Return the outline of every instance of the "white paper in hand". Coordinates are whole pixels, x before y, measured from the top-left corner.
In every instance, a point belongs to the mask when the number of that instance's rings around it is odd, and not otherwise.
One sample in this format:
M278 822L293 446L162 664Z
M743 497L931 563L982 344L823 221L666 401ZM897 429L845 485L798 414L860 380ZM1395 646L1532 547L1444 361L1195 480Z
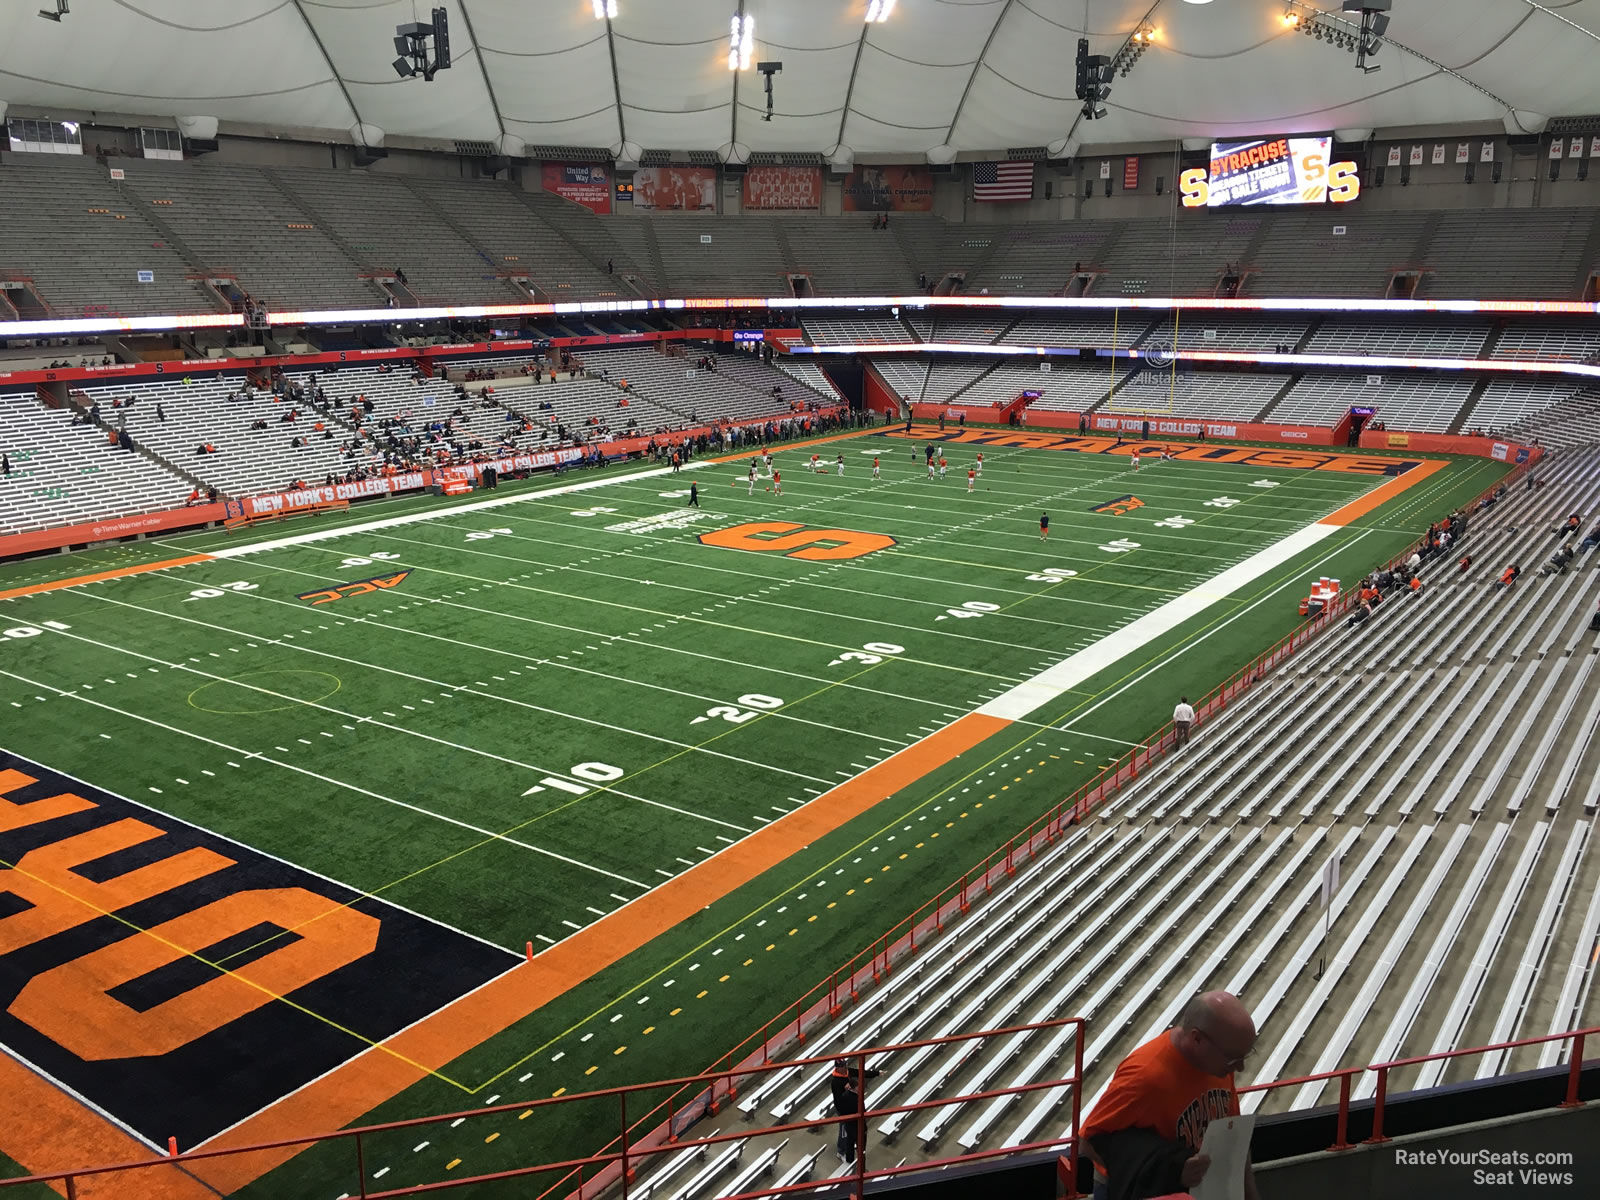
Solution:
M1210 1164L1203 1179L1189 1191L1195 1200L1244 1200L1244 1175L1249 1163L1249 1153L1255 1121L1255 1114L1213 1119L1207 1126L1200 1153L1210 1157Z

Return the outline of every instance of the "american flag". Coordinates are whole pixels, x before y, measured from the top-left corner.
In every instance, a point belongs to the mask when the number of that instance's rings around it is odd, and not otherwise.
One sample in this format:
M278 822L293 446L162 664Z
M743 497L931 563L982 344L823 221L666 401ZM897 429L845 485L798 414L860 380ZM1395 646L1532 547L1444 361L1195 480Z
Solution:
M1027 201L1033 197L1034 163L1030 161L1014 162L991 162L976 162L973 167L973 199L977 201Z

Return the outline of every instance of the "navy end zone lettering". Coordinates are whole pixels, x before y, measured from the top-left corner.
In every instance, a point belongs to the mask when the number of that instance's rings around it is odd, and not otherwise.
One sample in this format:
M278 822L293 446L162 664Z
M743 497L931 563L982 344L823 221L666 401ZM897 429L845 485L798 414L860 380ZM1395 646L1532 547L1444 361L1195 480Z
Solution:
M184 1147L202 1142L518 964L512 954L191 825L0 750L0 1041L13 1055L62 1084L157 1147L174 1135Z

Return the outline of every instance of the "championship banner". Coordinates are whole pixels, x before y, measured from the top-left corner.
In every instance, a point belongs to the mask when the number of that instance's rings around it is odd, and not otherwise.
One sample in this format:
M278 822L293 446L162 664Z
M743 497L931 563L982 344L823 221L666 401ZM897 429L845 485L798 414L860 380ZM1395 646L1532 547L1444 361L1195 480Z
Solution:
M1127 156L1124 161L1123 191L1137 191L1139 181L1140 167L1140 159L1136 156Z
M634 204L637 209L663 211L685 211L715 213L717 169L709 167L669 166L640 168L634 175Z
M544 190L585 207L598 214L610 214L612 210L612 188L609 170L606 166L597 164L546 163L541 166L542 184Z
M846 212L931 212L933 205L933 178L930 170L923 166L860 166L851 171L844 184L842 210Z
M743 208L747 210L817 210L821 208L822 174L820 167L788 166L758 166L749 168L743 180L742 191Z

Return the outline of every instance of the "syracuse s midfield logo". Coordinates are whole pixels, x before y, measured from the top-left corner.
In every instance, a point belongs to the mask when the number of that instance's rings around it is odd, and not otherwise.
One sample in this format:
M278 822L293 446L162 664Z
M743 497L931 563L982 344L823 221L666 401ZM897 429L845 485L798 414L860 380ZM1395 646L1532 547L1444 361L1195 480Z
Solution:
M412 573L408 570L391 575L375 577L369 579L336 586L330 589L319 590L298 594L297 599L309 601L314 605L326 604L348 597L366 594L395 587Z

